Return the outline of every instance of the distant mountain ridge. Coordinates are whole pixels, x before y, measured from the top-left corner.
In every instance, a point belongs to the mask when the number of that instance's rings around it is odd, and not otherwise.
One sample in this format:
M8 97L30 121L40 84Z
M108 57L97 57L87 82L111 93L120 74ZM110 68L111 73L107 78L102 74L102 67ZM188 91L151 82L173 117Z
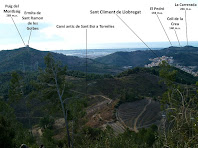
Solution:
M138 50L139 51L125 52L118 52L102 57L96 58L95 60L99 62L107 64L121 67L128 66L136 67L139 66L143 67L145 65L151 63L151 61L149 61L149 59L156 58L156 54L159 57L164 56L173 57L174 61L179 64L185 66L198 66L198 47L189 46L181 47L175 47L171 46L173 47L166 48L159 50L155 50L152 52L149 50L142 51ZM154 52L155 54L152 53Z
M87 52L87 56L88 58L93 59L100 57L102 57L113 53L123 51L121 52L125 51L123 52L129 52L139 50L146 50L146 48L115 48L111 49L113 48L108 49L104 48L105 49L88 49ZM65 55L77 56L83 58L85 58L86 56L86 50L84 49L79 49L75 50L57 50L51 51L57 53L61 53ZM161 49L163 48L154 48L154 50Z
M0 72L6 72L15 70L28 71L34 71L38 69L38 67L44 68L43 67L45 66L44 61L44 57L49 53L51 53L56 61L60 61L63 65L67 65L68 69L70 70L74 70L85 71L86 69L86 59L73 56L68 56L61 54L48 51L40 51L30 47L22 47L17 49L11 50L4 50L0 51ZM116 71L111 67L107 65L103 64L100 63L90 59L88 59L87 62L88 66L87 70L89 71L87 72L104 73L116 73Z
M154 54L148 50L141 50L129 52L118 52L105 56L94 59L87 59L87 71L93 73L103 73L114 74L122 72L124 69L122 68L127 66L131 68L136 67L143 67L146 65L151 63L150 59L156 58L156 54L159 57L164 56L173 57L175 63L185 66L192 66L196 67L195 70L198 70L198 47L188 46L183 47L172 47L166 48L159 50L153 50ZM40 51L30 47L23 47L18 49L10 50L4 50L0 51L0 72L6 72L15 70L28 71L35 71L39 67L43 68L45 66L44 61L44 57L49 53L51 53L56 61L60 61L63 65L67 65L69 70L75 70L85 72L86 70L86 59L74 56L68 56L58 53L47 51Z

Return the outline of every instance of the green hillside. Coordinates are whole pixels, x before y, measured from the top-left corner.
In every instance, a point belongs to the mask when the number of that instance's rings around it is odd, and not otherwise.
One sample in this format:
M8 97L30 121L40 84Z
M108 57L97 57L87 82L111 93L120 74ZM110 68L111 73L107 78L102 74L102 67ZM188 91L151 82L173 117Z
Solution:
M40 51L33 48L27 47L23 47L18 49L12 50L6 50L0 51L0 72L7 72L15 70L28 71L36 71L39 67L43 68L45 66L44 63L44 58L49 52L50 51ZM68 56L61 54L50 52L51 53L56 61L60 61L63 65L67 65L67 66L69 70L73 70L86 71L86 60L83 58L81 58L73 56ZM88 72L101 73L116 73L120 71L119 69L115 69L114 67L103 64L100 63L90 59L87 60L87 66L88 64L87 70Z
M143 51L139 51L127 52L118 52L102 57L97 58L96 61L103 63L121 67L126 66L133 66L131 67L143 66L146 64L150 63L152 62L148 60L151 58L156 58L156 57L151 51L147 50ZM171 47L160 50L154 50L157 56L162 57L160 56L164 56L173 57L176 63L177 63L184 66L197 66L198 64L198 47L186 46L184 47Z
M190 74L175 67L171 67L171 70L175 70L177 71L176 80L174 80L178 83L185 84L191 85L189 84L194 84L198 81L198 77L194 77L194 76ZM127 71L123 71L123 72L118 74L117 76L120 77L128 76L132 74L138 74L140 72L145 73L149 73L154 75L159 76L160 67L145 68L141 67L136 67L136 68L125 70Z
M87 84L88 84L87 90L88 88L88 94L96 95L104 95L110 97L108 98L116 99L124 97L125 97L126 94L128 100L125 101L133 101L133 99L139 99L144 96L149 96L154 97L161 96L166 89L166 86L163 84L159 84L160 77L151 73L144 71L137 71L136 73L132 73L128 75L116 76L109 78L101 78L89 80L88 80ZM85 93L86 91L86 84L85 79L82 79L77 78L69 80L74 84L74 89L79 92Z
M88 60L88 72L96 72L87 74L81 71L75 71L75 67L78 70L85 65L85 59L66 56L54 53L48 55L42 59L48 52L44 52L29 48L21 48L16 50L0 52L0 63L1 67L0 80L0 145L6 145L6 147L19 147L23 142L30 147L38 147L42 144L46 147L67 147L73 143L75 147L104 147L104 143L108 147L144 147L193 147L197 144L198 132L196 125L198 121L197 102L197 86L194 84L198 79L183 71L164 63L161 67L146 68L138 67L124 71L120 73L116 68L95 62L94 60ZM109 72L113 71L120 74L114 75L105 74L101 75L95 73L103 71ZM59 61L69 66L69 72L57 62ZM38 67L44 68L37 73ZM145 51L138 51L139 56ZM193 51L189 51L187 54L191 55ZM179 49L174 52L180 54ZM12 74L11 70L18 70ZM165 133L168 138L163 138ZM121 63L126 62L124 58ZM163 49L168 52L170 49ZM143 61L140 57L138 60ZM122 58L119 54L118 58Z
M140 66L145 66L143 65L150 63L149 58L154 58L155 56L149 51L136 51L132 52L118 52L102 57L97 58L96 61L107 64L123 67L124 66L131 66L135 67Z

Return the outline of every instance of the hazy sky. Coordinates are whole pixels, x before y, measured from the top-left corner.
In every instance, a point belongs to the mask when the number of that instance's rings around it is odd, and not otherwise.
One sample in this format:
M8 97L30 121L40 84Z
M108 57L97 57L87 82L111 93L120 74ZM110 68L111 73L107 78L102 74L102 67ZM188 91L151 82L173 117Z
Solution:
M115 14L90 14L90 10L96 11L98 10L115 11L120 10L141 11L141 15L127 14L121 14L119 15L141 39L151 47L160 46L160 44L152 44L152 42L167 42L166 46L170 45L164 32L156 15L151 14L150 7L164 7L163 15L159 15L162 23L171 41L176 46L178 46L177 39L174 30L170 30L172 20L168 22L167 17L181 17L185 18L185 11L181 11L179 7L175 7L175 3L194 3L198 4L198 0L121 0L69 0L5 0L1 0L0 7L0 50L7 49L12 49L24 46L24 45L10 17L6 17L6 14L4 13L5 5L12 4L10 5L19 4L20 6L21 14L16 18L14 20L24 40L25 44L27 44L30 32L31 31L27 31L27 21L22 20L22 16L25 16L23 11L34 12L40 11L44 20L39 21L39 31L32 31L32 34L30 42L30 46L41 50L75 49L84 49L86 46L85 42L86 40L85 35L86 29L60 29L56 28L56 25L113 25L115 28L105 29L87 29L88 37L88 48L126 48L128 44L131 47L146 47L124 24ZM193 10L187 12L188 36L189 41L197 41L198 27L197 29L198 23L197 19L198 11L198 7L189 7ZM182 45L185 45L186 41L186 30L185 21L179 21L181 30L176 30L179 40L184 41Z

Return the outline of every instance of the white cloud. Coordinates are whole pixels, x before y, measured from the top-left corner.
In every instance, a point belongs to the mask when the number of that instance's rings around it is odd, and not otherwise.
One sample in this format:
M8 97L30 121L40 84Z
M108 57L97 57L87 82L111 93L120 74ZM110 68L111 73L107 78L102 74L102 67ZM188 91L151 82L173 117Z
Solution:
M88 0L75 0L71 1L67 0L55 0L57 1L43 0L26 1L22 0L1 0L0 11L3 12L5 4L20 4L20 8L22 11L41 11L44 19L41 23L51 24L51 26L41 29L40 32L46 35L46 39L56 36L65 39L62 41L51 41L47 43L35 42L32 43L32 46L41 49L68 49L85 48L85 29L57 29L56 25L99 25L113 25L116 27L113 29L88 29L88 44L118 43L127 42L140 42L140 40L118 19L116 15L90 15L89 12L91 10L141 10L143 14L139 15L120 15L121 18L137 33L140 38L146 42L155 42L168 41L166 36L156 16L151 14L149 7L165 7L165 11L162 12L165 14L159 16L171 41L177 41L174 31L169 29L171 21L167 21L167 17L184 17L184 11L180 11L179 8L174 6L175 2L180 3L180 2L187 3L197 3L196 0L162 0L158 1L154 0L140 0L136 1L130 0L122 0L124 1L116 0L102 0L98 1ZM191 11L187 11L188 29L189 40L194 41L198 40L196 36L197 32L198 21L195 20L197 16L198 12L197 7L193 7ZM177 31L179 39L182 41L186 41L185 26L185 22L183 21L180 26L183 29ZM7 23L11 24L12 22L10 18L6 18L4 13L0 13L1 18L0 23ZM15 19L16 23L20 23L23 22L20 17ZM13 47L16 44L11 45L7 45L7 47ZM1 50L4 46L0 46Z

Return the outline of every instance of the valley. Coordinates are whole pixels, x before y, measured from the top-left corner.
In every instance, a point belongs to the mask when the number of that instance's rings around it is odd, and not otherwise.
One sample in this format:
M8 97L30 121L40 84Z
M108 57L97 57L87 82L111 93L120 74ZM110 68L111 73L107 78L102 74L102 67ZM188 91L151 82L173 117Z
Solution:
M181 91L185 94L185 89L188 88L187 92L196 96L197 85L198 78L172 65L175 55L180 54L184 54L184 56L196 56L197 48L190 46L188 52L182 48L176 49L171 47L157 51L163 55L164 51L170 54L173 58L167 58L165 55L160 58L151 58L149 62L156 62L144 67L144 58L139 57L145 54L147 58L149 56L146 51L118 52L108 55L108 60L114 59L113 64L100 61L106 59L106 56L94 59L87 59L50 52L37 50L30 47L24 47L11 51L0 51L0 57L5 57L0 59L1 68L0 79L0 96L1 100L0 105L4 103L10 106L14 110L6 112L14 113L13 120L21 124L32 134L35 139L34 143L40 146L43 142L47 145L56 145L58 142L65 143L66 133L73 136L76 141L84 142L77 137L84 137L89 136L90 142L97 141L93 138L98 138L97 135L102 136L106 136L110 134L112 138L118 138L128 134L135 139L139 136L148 136L160 135L163 130L163 126L167 123L170 128L172 123L168 123L168 115L175 112L166 111L169 105L178 107L182 101L169 102L165 96L167 92L172 93L175 98L182 94L173 94ZM142 66L134 67L130 67L130 69L123 69L122 66L127 58L131 59L127 62L142 62ZM57 98L64 95L63 105L67 110L67 120L63 119L60 102ZM57 63L53 66L61 66L56 69L47 69L50 65L46 62L57 62L59 61L63 64ZM192 64L198 62L192 58L188 62ZM57 95L58 90L64 90L61 95ZM173 93L170 87L174 87L175 91ZM67 121L68 131L65 127L66 121ZM57 74L58 78L52 79ZM59 71L53 74L53 70ZM62 85L56 88L58 83ZM172 54L173 50L175 50L175 54ZM167 61L164 65L162 61ZM122 57L122 61L118 60ZM114 60L115 54L117 56Z

